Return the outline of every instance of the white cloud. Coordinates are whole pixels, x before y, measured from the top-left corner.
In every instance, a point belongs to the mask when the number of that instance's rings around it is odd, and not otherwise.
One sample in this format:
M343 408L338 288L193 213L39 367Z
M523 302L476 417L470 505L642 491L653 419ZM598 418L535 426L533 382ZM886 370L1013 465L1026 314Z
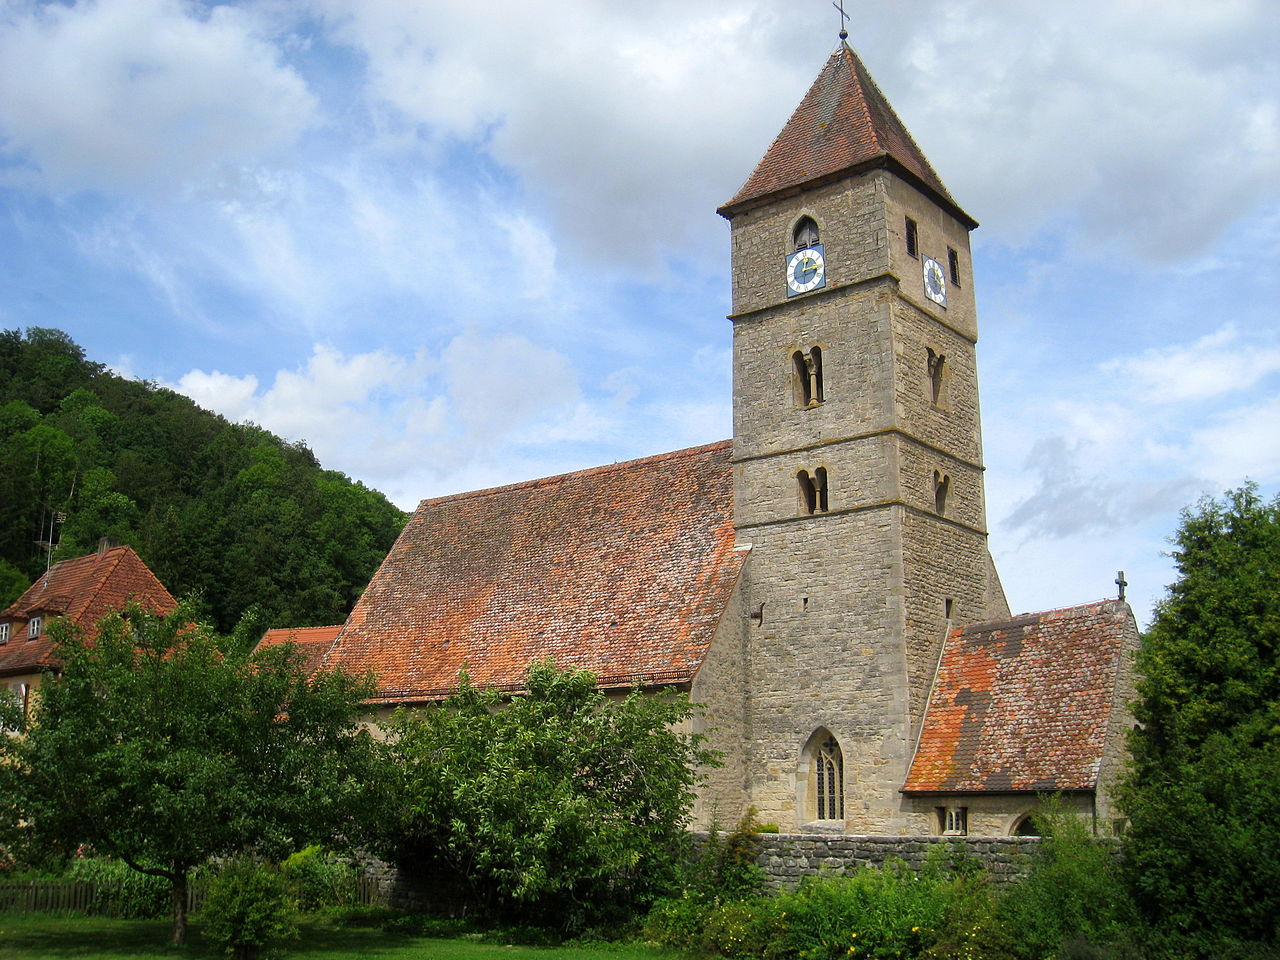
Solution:
M45 184L57 191L89 189L143 191L166 190L203 180L224 167L255 162L289 147L315 119L316 102L297 73L281 65L279 53L267 38L257 36L251 15L233 5L201 8L175 0L83 0L75 5L23 3L0 13L0 127L6 153L24 158Z
M1132 381L1132 387L1142 393L1151 403L1171 403L1202 400L1250 389L1263 378L1280 371L1280 348L1253 340L1244 342L1233 326L1226 326L1188 345L1164 345L1149 349L1138 356L1104 363L1102 369Z
M1280 478L1280 398L1271 398L1228 411L1211 419L1208 424L1191 431L1191 450L1201 474L1213 481L1215 490L1239 484L1241 478L1250 478L1273 486Z
M503 334L488 336L467 332L455 338L443 352L444 377L455 415L475 439L488 441L510 435L518 428L571 408L578 395L577 376L568 359L554 350L543 348L516 334Z

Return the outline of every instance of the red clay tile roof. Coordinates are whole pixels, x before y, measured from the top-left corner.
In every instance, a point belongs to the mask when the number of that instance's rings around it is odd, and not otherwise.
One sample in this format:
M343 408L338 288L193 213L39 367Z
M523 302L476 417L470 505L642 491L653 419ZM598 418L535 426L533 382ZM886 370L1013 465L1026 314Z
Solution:
M971 228L978 224L953 201L945 186L852 49L842 42L742 188L718 212L729 218L747 205L792 192L799 187L878 166L887 166L933 196Z
M323 659L342 628L340 624L329 626L290 628L276 628L266 631L255 649L261 649L285 643L293 643L304 658L303 667L308 674L312 673L320 666Z
M519 689L528 664L539 657L594 671L604 686L689 682L702 661L737 578L744 555L734 550L729 441L514 485L422 502L354 609L325 662L358 676L372 670L378 678L378 700L385 702L436 699L455 687L463 667L477 685Z
M985 792L1094 790L1116 694L1118 670L1138 635L1131 611L1126 604L1113 600L953 629L949 634L904 792Z
M175 600L131 547L119 546L54 564L15 602L0 612L0 622L10 622L10 641L0 645L0 676L37 671L49 667L52 644L47 630L48 619L59 615L79 624L91 637L99 620L108 613L121 609L128 601L136 601L152 612L168 614L177 606ZM46 617L45 628L36 639L27 640L27 624L32 615Z

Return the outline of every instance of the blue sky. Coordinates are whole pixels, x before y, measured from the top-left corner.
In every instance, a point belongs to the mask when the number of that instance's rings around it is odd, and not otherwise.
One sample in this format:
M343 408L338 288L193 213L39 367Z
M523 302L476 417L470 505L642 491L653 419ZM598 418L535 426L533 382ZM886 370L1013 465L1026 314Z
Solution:
M728 225L713 212L745 179L835 46L838 14L825 0L624 3L584 0L483 4L438 0L257 0L220 4L151 0L51 3L0 0L0 328L59 327L117 372L172 386L234 420L250 420L312 447L323 463L381 490L406 509L422 498L641 456L729 436ZM1036 3L858 0L849 38L958 201L983 224L973 235L991 544L1014 610L1044 609L1108 596L1122 567L1140 620L1172 577L1166 544L1183 506L1253 478L1270 495L1280 483L1280 5L1269 1Z

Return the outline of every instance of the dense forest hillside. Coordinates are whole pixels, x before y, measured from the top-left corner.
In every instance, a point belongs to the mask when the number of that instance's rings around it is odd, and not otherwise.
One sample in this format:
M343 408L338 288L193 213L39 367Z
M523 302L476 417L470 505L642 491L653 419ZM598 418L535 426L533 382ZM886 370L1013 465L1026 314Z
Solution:
M0 332L0 608L8 604L46 568L51 540L54 560L88 553L106 535L133 546L175 597L198 596L202 611L223 630L229 630L251 606L258 605L272 627L341 623L399 532L406 517L382 495L321 466L303 443L288 443L257 426L233 424L172 391L114 375L85 357L82 349L62 331L32 328Z

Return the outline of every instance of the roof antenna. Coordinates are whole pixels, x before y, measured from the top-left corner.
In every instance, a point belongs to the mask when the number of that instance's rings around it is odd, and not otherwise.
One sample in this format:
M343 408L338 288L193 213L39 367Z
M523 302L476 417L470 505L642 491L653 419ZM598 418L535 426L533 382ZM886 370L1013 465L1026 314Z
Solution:
M1115 582L1118 587L1118 601L1123 602L1125 601L1125 589L1128 584L1124 576L1124 571L1122 570L1117 572L1117 576Z
M836 2L833 0L832 4L839 12L841 18L839 36L842 41L847 40L848 36L848 32L845 26L845 22L849 20L849 15L843 9L843 0Z

